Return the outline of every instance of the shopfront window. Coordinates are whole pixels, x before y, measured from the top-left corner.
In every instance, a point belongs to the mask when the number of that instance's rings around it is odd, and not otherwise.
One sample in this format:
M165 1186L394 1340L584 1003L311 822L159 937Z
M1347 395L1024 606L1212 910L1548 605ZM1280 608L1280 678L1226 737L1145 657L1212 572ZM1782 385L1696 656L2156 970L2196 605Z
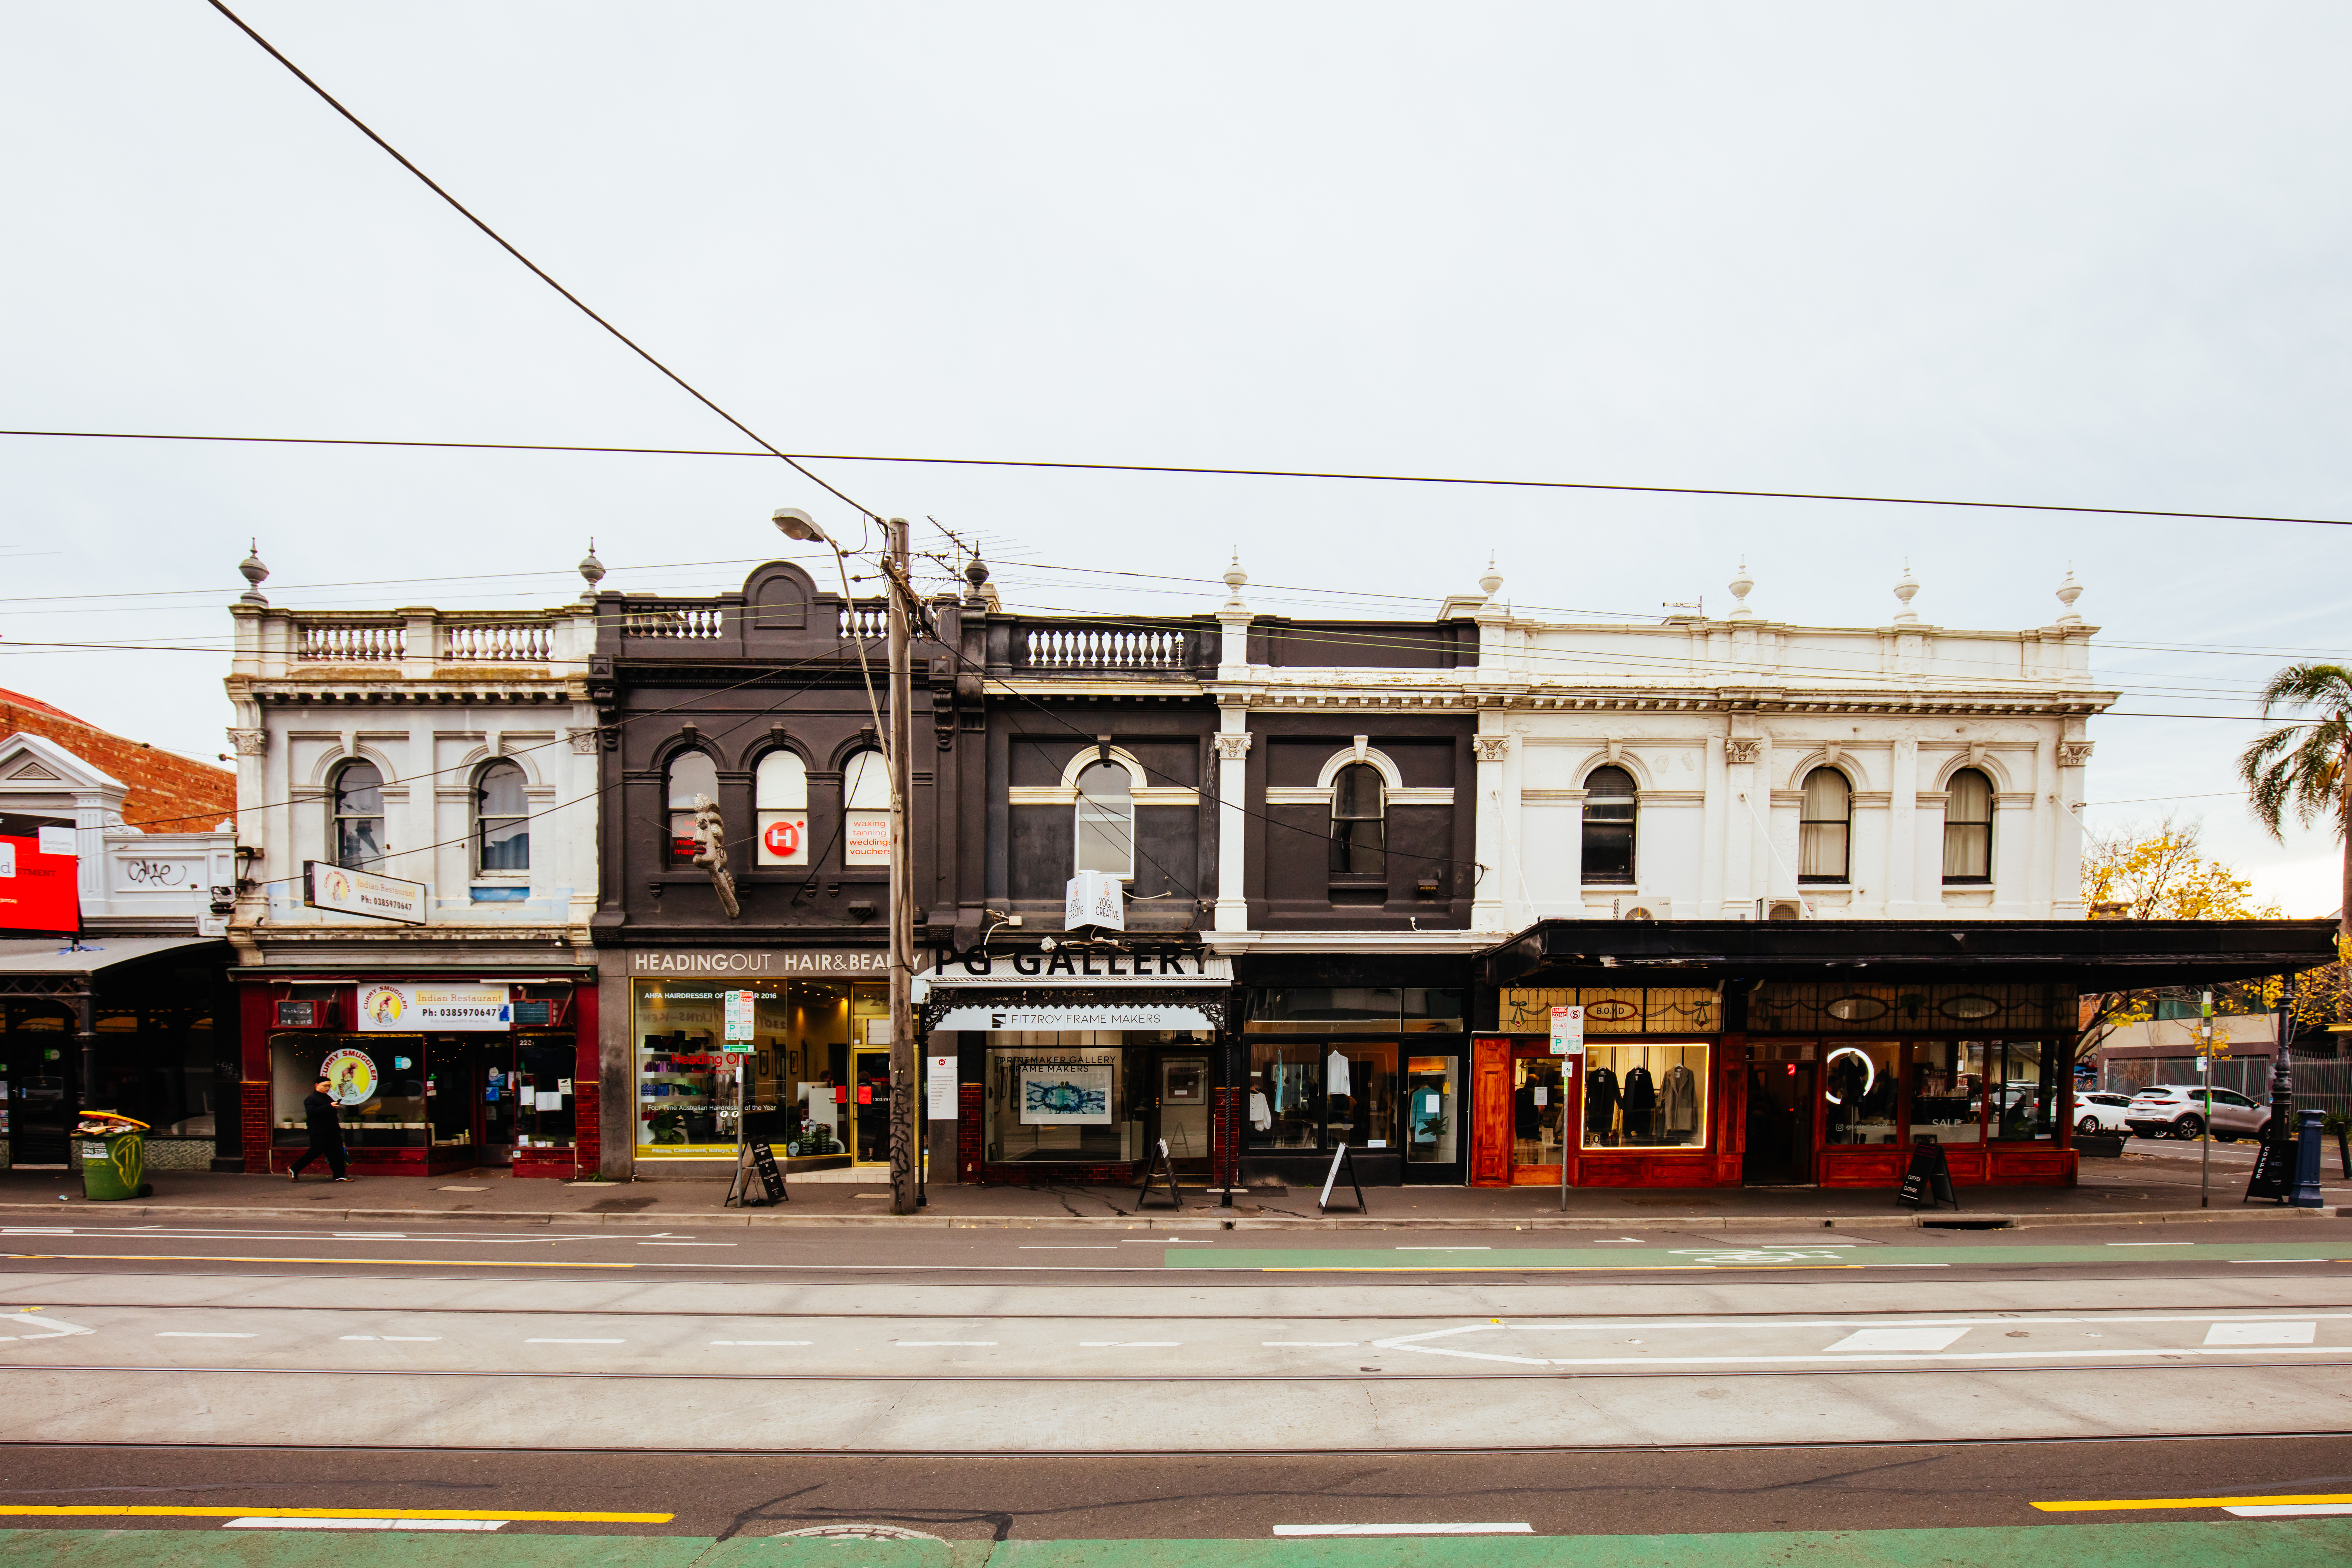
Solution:
M1009 1032L992 1033L985 1057L986 1159L992 1163L1121 1163L1137 1158L1142 1141L1141 1108L1130 1103L1125 1035L1098 1032Z
M1513 1164L1519 1166L1559 1165L1562 1158L1561 1131L1564 1124L1566 1091L1570 1081L1566 1059L1545 1057L1520 1057L1513 1062Z
M1899 1087L1895 1042L1855 1041L1823 1044L1824 1142L1834 1145L1896 1142Z
M1252 1046L1244 1147L1253 1149L1316 1151L1319 1146L1318 1132L1322 1118L1324 1054L1320 1047L1308 1043L1254 1041Z
M1460 1058L1455 1056L1411 1056L1406 1058L1404 1084L1405 1152L1410 1163L1451 1164L1458 1159L1456 1093Z
M298 1147L308 1142L305 1100L322 1073L332 1082L345 1143L354 1149L427 1146L429 1132L425 1037L385 1034L341 1035L310 1031L272 1035L269 1041L273 1144Z
M1397 1074L1400 1049L1394 1042L1363 1043L1349 1041L1331 1045L1324 1061L1327 1146L1335 1147L1342 1142L1355 1148L1391 1148L1397 1128Z
M1991 1113L1991 1137L1997 1141L2044 1140L2053 1137L2058 1115L2059 1047L2049 1041L2001 1041L1990 1045L1989 1079L1999 1088Z
M1706 1144L1709 1047L1702 1043L1659 1042L1589 1044L1586 1046L1582 1148L1702 1148Z
M874 983L716 978L633 982L632 1007L637 1062L636 1151L640 1159L733 1157L740 1128L751 1128L782 1155L830 1156L853 1153L860 1119L859 1088L870 1087L878 1069L887 1108L887 1045L866 1045L873 1023L887 1016L887 987ZM751 993L751 1038L729 1042L725 1037L726 998L729 992Z
M1987 1047L1979 1041L1914 1041L1908 1046L1911 1066L1910 1133L1914 1141L1925 1138L1942 1143L1972 1144L1980 1142Z

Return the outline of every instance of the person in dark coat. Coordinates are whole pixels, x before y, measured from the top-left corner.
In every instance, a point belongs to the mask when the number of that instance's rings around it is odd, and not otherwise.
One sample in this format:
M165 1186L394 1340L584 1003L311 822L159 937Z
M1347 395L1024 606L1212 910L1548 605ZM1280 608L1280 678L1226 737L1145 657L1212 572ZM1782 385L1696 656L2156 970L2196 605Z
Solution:
M315 1082L313 1091L303 1100L310 1147L291 1163L290 1179L299 1182L300 1172L314 1159L323 1159L331 1171L334 1182L349 1182L343 1136L332 1097L329 1094L330 1081L322 1078Z

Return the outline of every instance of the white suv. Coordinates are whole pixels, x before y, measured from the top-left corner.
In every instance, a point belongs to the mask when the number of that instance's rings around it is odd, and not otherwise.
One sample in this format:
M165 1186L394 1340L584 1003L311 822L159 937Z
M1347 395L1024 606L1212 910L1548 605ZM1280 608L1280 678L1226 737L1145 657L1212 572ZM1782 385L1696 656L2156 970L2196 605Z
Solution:
M2162 1086L2141 1090L2130 1101L2124 1117L2133 1133L2142 1136L2195 1139L2204 1131L2209 1109L2213 1137L2224 1142L2246 1136L2259 1140L2269 1127L2270 1110L2234 1091L2184 1086Z

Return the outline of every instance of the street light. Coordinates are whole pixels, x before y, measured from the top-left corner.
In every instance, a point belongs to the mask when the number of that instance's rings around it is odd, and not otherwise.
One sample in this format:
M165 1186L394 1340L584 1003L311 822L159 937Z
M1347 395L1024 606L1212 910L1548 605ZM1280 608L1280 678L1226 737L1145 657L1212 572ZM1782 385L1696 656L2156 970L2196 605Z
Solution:
M908 526L904 519L882 520L887 597L889 721L886 726L876 695L863 638L849 627L886 766L890 795L889 930L890 1078L888 1113L892 1214L911 1214L921 1202L916 1076L911 1003L912 871L907 819L911 741L910 605L907 603ZM841 581L845 615L856 615L843 548L804 510L781 507L772 513L773 523L788 539L823 543L833 552Z

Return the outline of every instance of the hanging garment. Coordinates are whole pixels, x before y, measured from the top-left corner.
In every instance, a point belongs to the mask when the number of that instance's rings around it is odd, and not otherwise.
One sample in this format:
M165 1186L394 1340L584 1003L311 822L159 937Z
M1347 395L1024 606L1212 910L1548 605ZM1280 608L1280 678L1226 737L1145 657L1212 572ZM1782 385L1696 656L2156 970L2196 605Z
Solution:
M1517 1089L1514 1096L1514 1137L1519 1140L1532 1140L1538 1137L1540 1121L1540 1112L1535 1100L1535 1089L1531 1085Z
M1348 1058L1336 1048L1329 1055L1326 1064L1326 1094L1330 1095L1351 1095L1350 1064Z
M1678 1063L1666 1070L1662 1087L1664 1129L1668 1134L1696 1131L1697 1125L1696 1077L1686 1066Z
M1654 1082L1646 1066L1635 1066L1625 1074L1622 1087L1623 1129L1629 1139L1651 1140L1655 1137L1657 1097Z
M1613 1070L1604 1066L1589 1070L1585 1091L1585 1118L1588 1130L1605 1132L1611 1128L1620 1100L1619 1083Z
M1249 1098L1249 1119L1254 1129L1262 1132L1271 1131L1273 1124L1273 1113L1264 1091L1253 1089Z

